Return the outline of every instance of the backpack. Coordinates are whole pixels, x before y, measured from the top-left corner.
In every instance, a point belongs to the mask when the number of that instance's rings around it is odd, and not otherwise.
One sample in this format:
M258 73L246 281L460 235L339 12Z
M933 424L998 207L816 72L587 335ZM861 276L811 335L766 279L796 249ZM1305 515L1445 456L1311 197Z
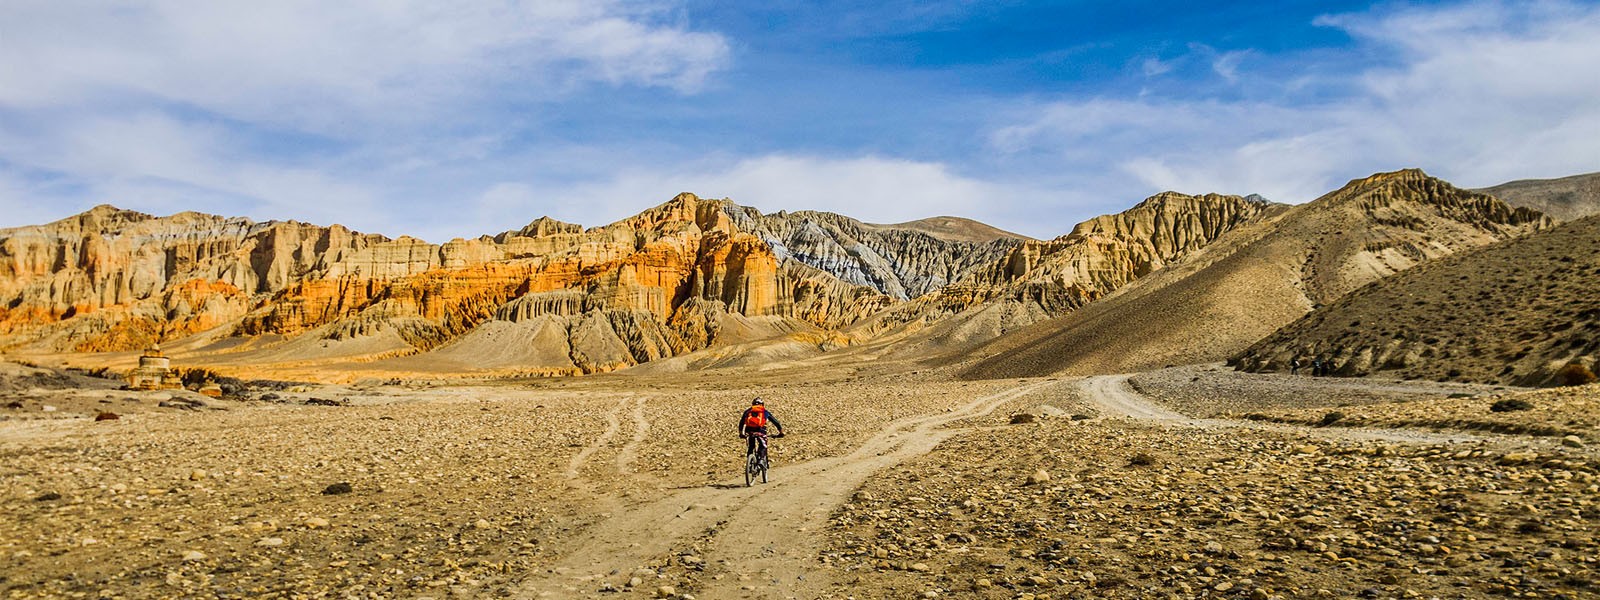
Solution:
M762 428L766 427L767 421L767 416L764 407L760 406L754 406L745 413L744 427L749 428Z

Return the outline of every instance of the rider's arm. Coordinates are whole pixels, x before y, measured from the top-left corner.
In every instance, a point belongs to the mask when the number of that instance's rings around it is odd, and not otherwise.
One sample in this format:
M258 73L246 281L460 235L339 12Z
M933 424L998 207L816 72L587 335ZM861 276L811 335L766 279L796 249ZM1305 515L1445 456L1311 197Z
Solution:
M769 410L767 413L767 418L780 434L783 430L783 427L780 422L776 419L775 415Z
M746 428L745 424L749 413L748 409L741 414L737 426L737 431L742 438L746 432Z

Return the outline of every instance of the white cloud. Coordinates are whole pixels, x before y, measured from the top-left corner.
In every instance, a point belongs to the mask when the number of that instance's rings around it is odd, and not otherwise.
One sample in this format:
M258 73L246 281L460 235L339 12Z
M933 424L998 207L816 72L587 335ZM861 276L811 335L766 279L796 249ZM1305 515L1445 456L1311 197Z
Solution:
M1322 17L1317 23L1342 28L1368 48L1388 54L1394 64L1358 73L1347 95L1294 101L1103 98L1033 106L1028 117L991 133L991 146L1009 153L1042 152L1088 171L1119 171L1145 187L1189 191L1258 192L1281 201L1306 201L1346 181L1375 171L1417 166L1462 185L1481 186L1518 178L1559 176L1600 169L1600 66L1600 7L1560 3L1478 3L1443 8ZM1291 97L1306 81L1281 82L1254 76L1235 62L1213 65L1219 74L1271 92L1259 97Z
M1213 59L1211 64L1214 72L1230 83L1235 83L1239 80L1238 73L1240 63L1252 53L1247 50L1222 52Z
M220 203L257 218L295 219L330 222L336 219L369 227L384 223L373 188L310 166L275 163L240 154L231 144L228 131L220 127L182 122L161 113L147 112L123 118L95 117L53 124L46 135L37 135L0 125L0 155L15 163L25 159L31 170L49 173L67 173L87 188L63 195L37 189L31 199L1 200L8 212L20 204L48 201L71 203L55 217L102 202L155 213L170 213Z
M5 23L5 50L0 55L0 105L25 108L118 104L150 99L199 108L239 119L327 131L355 121L428 117L505 82L538 82L549 91L585 81L660 86L690 93L728 61L728 45L721 35L691 31L664 21L658 7L604 0L515 0L504 2L435 3L416 0L355 0L346 2L225 0L202 2L159 0L113 6L80 0L18 0L0 4L0 23Z
M108 3L80 0L17 0L0 3L0 179L8 183L0 200L0 226L36 222L37 205L52 219L105 202L154 213L194 210L267 218L338 222L368 230L405 233L453 195L463 164L488 163L541 101L561 100L598 86L645 86L692 94L729 63L729 43L719 34L688 29L671 0L497 0L450 3L399 0L151 1ZM406 186L424 187L436 197L422 198Z
M1172 63L1160 60L1159 58L1151 57L1144 60L1141 64L1141 71L1147 77L1154 77L1162 75L1172 71L1174 67Z

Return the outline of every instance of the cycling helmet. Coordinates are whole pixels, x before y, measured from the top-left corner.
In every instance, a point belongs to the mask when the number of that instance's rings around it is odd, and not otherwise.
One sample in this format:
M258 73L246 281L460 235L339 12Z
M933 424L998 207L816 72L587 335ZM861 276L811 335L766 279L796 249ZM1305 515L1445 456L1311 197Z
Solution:
M763 400L759 397L757 397L752 400L752 406L757 405L764 405L764 404Z

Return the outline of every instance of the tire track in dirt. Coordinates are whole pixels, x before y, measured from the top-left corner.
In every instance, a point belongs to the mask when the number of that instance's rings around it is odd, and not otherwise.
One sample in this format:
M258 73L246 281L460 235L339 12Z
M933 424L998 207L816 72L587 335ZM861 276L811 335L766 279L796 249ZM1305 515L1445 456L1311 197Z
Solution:
M636 460L640 446L647 436L651 424L646 415L645 406L648 398L639 398L632 403L631 417L634 425L634 433L615 458L615 466L618 473L625 475L630 474L632 463Z
M744 487L732 482L688 490L615 514L584 532L579 546L564 553L560 562L543 571L530 574L517 595L524 597L597 597L604 580L619 585L631 571L671 555L674 549L698 541L708 546L704 556L707 567L698 589L679 588L709 598L753 597L816 598L830 589L831 582L816 561L824 541L819 537L832 513L874 473L931 451L944 440L967 429L942 427L962 420L985 416L1007 403L1053 382L1039 382L988 395L951 412L905 418L894 422L845 455L814 460L790 466L774 465L772 484ZM746 585L760 589L741 590Z
M580 470L589 457L609 444L610 440L620 431L621 423L619 416L621 412L628 404L632 397L622 397L606 415L607 427L597 438L572 458L566 472L566 477L570 480L577 479L580 475Z

